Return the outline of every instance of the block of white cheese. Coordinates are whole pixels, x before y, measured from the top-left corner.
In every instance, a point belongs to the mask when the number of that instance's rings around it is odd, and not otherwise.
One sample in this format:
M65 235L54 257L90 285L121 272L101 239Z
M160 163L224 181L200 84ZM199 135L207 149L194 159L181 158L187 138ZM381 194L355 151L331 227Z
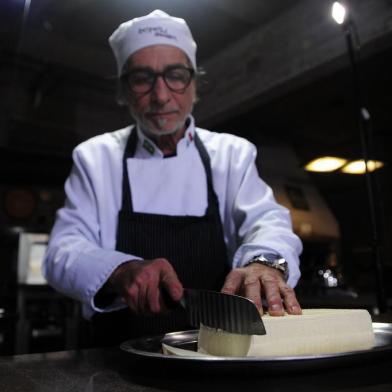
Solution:
M198 351L217 356L252 356L259 357L313 355L337 353L368 349L374 346L374 334L370 315L366 310L358 309L304 309L302 315L286 315L281 317L263 316L263 320L266 330L266 335L238 335L210 328L202 325L199 332L198 341Z

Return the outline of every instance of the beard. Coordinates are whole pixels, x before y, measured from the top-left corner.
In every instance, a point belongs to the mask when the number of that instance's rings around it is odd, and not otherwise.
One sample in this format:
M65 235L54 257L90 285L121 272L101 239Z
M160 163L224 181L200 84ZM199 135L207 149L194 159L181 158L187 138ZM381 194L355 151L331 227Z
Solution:
M147 118L148 113L155 111L155 108L147 109L145 113L141 116L137 114L130 107L130 113L137 123L139 127L146 136L155 137L159 137L171 135L175 134L186 127L186 120L189 115L185 116L185 118L174 122L172 126L168 129L163 129L168 121L167 119L163 118L157 118L157 125Z
M172 128L165 130L161 130L165 125L168 121L165 119L158 119L158 125L157 129L154 127L148 127L146 126L144 121L140 121L136 120L140 128L147 136L151 136L158 137L176 134L176 133L184 127L185 123L185 121L177 121Z

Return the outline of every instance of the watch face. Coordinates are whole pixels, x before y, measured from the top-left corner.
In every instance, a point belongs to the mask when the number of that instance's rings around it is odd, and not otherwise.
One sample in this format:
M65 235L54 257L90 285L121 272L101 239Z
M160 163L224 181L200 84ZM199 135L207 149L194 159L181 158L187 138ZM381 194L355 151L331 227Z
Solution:
M260 256L260 259L263 260L263 259L268 262L270 263L274 263L278 260L283 259L280 255L274 254L264 254Z

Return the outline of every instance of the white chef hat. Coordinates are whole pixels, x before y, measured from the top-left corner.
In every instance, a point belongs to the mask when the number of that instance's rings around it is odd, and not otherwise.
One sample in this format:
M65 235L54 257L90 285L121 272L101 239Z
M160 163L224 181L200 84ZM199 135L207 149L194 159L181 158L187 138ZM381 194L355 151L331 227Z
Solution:
M137 51L145 47L158 44L175 46L183 51L188 57L194 69L196 69L196 52L197 46L193 38L190 30L184 19L171 16L160 10L156 10L145 16L139 17L123 23L117 28L109 38L109 42L116 58L118 74L120 77L124 65L130 56Z

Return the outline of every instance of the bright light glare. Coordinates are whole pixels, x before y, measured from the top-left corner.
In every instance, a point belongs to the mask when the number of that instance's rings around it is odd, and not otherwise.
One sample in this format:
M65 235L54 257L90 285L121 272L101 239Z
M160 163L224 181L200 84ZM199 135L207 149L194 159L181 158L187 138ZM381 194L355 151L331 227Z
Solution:
M345 23L344 22L346 14L346 10L344 6L339 2L334 2L332 8L332 16L335 21L339 24Z
M341 169L342 172L350 174L365 174L366 170L365 161L363 160L355 160L357 161L353 161L346 165ZM370 160L368 161L367 162L367 167L369 172L372 172L384 166L384 163L380 161L376 161Z
M347 163L347 160L342 158L326 156L327 157L322 157L315 159L310 162L305 166L305 170L315 172L330 172L334 171L338 169Z

